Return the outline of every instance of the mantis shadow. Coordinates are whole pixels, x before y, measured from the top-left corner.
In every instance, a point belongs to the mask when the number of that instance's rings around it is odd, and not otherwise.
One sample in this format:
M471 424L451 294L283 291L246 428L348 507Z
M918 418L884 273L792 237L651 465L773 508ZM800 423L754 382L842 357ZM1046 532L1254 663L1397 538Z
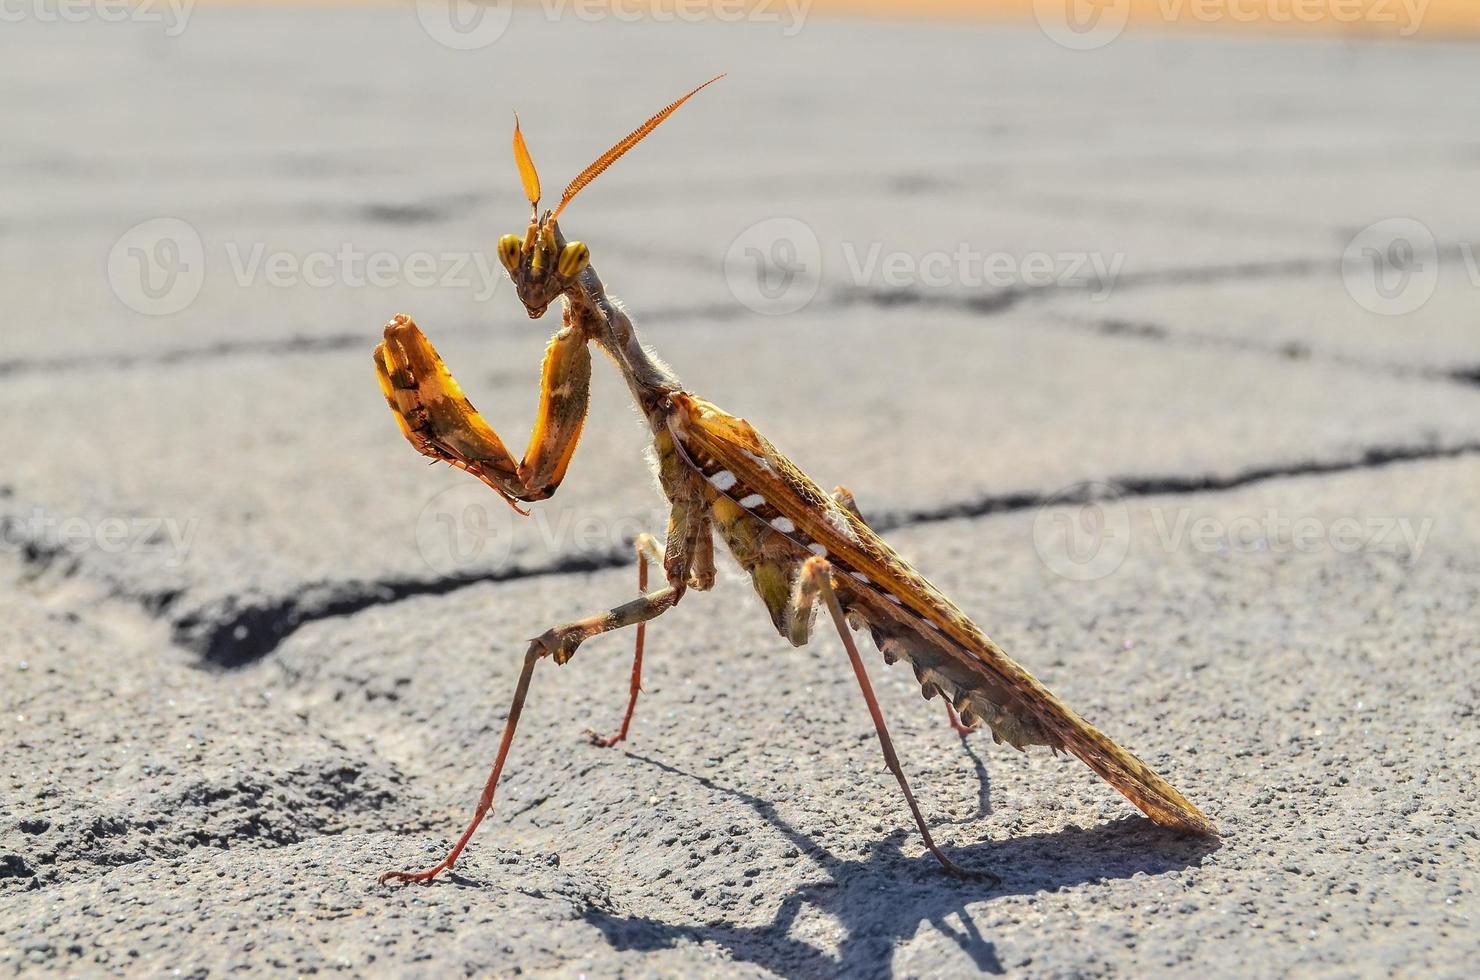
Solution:
M827 878L799 885L783 896L772 920L762 925L686 924L589 908L583 915L618 950L652 951L687 944L717 944L735 957L787 978L848 977L894 977L893 951L927 924L954 941L981 973L1005 973L994 945L981 934L967 905L996 897L1030 894L1142 873L1157 874L1194 865L1219 846L1217 839L1191 838L1161 829L1140 817L1125 817L1090 829L1074 828L946 849L951 856L969 869L991 870L1002 877L1001 884L952 878L942 873L932 855L906 856L900 846L913 835L903 830L880 839L860 858L840 858L786 822L769 802L659 761L628 753L635 759L742 801L821 867ZM835 954L791 934L800 914L809 910L822 913L842 926Z
M977 778L978 794L976 813L970 817L937 820L938 825L953 825L970 823L992 814L990 775L983 760L975 747L963 736L959 741L962 748L971 761Z

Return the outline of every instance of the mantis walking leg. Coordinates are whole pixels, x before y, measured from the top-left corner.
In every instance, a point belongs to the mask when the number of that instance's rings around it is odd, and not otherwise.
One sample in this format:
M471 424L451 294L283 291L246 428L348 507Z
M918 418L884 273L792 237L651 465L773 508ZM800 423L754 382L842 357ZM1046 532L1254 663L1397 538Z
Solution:
M867 525L852 493L849 489L841 485L834 488L832 495L833 499L846 510L853 514L859 521ZM953 705L946 699L945 705L950 726L963 740L978 729L962 723Z
M925 844L947 872L960 877L983 877L966 871L946 856L934 842L899 761L867 673L848 626L845 613L833 589L830 563L818 556L804 561L799 574L792 603L791 622L795 624L804 623L809 619L815 597L821 595L845 647L878 735L886 765L897 780Z
M954 730L963 740L968 736L978 730L976 727L970 726L963 723L951 702L948 699L945 703L949 723Z
M598 614L550 629L530 642L494 763L470 822L445 858L432 867L417 872L389 871L379 875L379 882L428 882L440 873L452 868L485 816L492 810L496 791L527 695L535 665L542 657L551 656L558 665L568 662L582 642L602 633L645 622L662 614L678 601L682 591L669 586Z
M602 747L611 747L626 739L641 689L641 677L646 629L646 622L641 622L636 627L634 658L631 677L628 703L618 732L611 736L603 736L591 729L587 729L586 734L593 744ZM649 562L662 567L664 560L663 550L651 535L644 533L638 535L635 545L638 561L638 585L640 594L647 590Z

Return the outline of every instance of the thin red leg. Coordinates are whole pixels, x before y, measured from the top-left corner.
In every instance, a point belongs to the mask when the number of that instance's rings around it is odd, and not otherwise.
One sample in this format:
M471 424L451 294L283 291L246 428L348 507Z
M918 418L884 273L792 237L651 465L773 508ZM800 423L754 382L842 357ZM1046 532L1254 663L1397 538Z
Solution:
M642 623L661 614L675 605L681 596L679 589L668 587L584 619L551 629L531 642L523 666L495 761L470 823L446 857L433 867L417 872L383 872L378 881L427 882L443 871L451 869L483 819L493 806L494 796L528 691L535 664L544 656L551 656L557 664L567 663L584 641L603 633Z
M822 558L811 558L805 564L803 574L811 577L822 595L847 652L876 729L886 763L900 786L925 844L947 872L955 876L971 878L983 877L966 871L947 857L935 844L900 764L861 657L853 641L844 612L831 586L829 564Z
M545 651L539 641L534 641L526 655L495 761L470 823L446 857L436 865L418 872L389 871L380 875L377 882L384 884L390 881L427 883L442 871L451 869L487 813L492 809L495 792L529 688L534 667Z
M615 735L604 736L592 729L587 729L586 734L592 744L601 747L613 747L627 738L638 698L641 691L641 672L644 652L645 632L645 623L636 628L635 652L630 682L629 699L618 731Z
M601 747L612 747L626 739L641 690L641 675L645 644L646 622L637 624L635 635L635 650L630 682L628 702L618 731L615 735L604 736L592 729L587 729L585 733L593 745ZM655 540L643 533L636 542L639 594L645 594L647 589L649 560L661 564L662 559Z
M953 705L948 701L946 701L946 708L950 725L954 730L963 740L969 735L976 731L975 727L968 726L962 723Z

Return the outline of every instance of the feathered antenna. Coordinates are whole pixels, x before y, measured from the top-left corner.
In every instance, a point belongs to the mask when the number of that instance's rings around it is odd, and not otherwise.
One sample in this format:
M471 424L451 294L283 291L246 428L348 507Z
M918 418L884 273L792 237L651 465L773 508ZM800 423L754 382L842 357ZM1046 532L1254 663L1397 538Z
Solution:
M658 112L608 150L570 182L565 189L558 205L547 220L553 222L576 195L624 154L644 138L685 102L704 88L725 76L721 74L696 87ZM517 157L523 144L516 125L515 147ZM532 200L538 197L538 180L535 176ZM530 193L530 184L527 177L525 181L526 192ZM520 162L521 175L525 174L525 164ZM533 175L533 165L531 161L528 172ZM528 161L528 155L526 150L522 159Z

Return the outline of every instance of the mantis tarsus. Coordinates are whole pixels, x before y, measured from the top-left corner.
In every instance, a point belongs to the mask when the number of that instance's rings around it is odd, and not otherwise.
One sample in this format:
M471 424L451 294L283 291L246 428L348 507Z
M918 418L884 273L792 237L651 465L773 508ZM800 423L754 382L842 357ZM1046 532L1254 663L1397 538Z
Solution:
M592 343L602 349L619 369L652 433L658 479L671 508L665 548L645 534L636 541L640 597L583 619L550 629L530 642L491 773L469 824L442 862L419 872L385 872L380 881L428 881L453 866L492 804L536 664L546 656L564 665L586 639L635 625L636 649L627 708L618 734L592 741L609 746L625 738L639 694L645 624L676 605L689 590L707 591L715 581L713 537L717 533L749 575L779 633L797 647L807 642L819 598L841 637L883 749L925 844L948 872L967 874L936 847L893 747L851 629L867 629L887 662L910 661L927 699L943 694L957 729L985 724L998 742L1068 751L1081 759L1160 825L1198 834L1215 834L1214 824L1151 768L1078 717L870 530L845 488L826 493L747 423L689 391L639 344L627 313L608 296L583 243L565 239L557 220L575 194L715 78L670 104L606 152L569 184L555 209L541 213L538 176L516 119L512 148L533 216L524 235L504 235L497 251L530 318L539 318L556 298L563 299L563 322L545 351L538 416L523 458L517 461L468 400L427 339L407 315L396 316L374 356L383 391L406 438L423 454L476 475L512 505L549 498L562 481L581 434L588 406ZM647 592L648 565L662 565L666 584Z

